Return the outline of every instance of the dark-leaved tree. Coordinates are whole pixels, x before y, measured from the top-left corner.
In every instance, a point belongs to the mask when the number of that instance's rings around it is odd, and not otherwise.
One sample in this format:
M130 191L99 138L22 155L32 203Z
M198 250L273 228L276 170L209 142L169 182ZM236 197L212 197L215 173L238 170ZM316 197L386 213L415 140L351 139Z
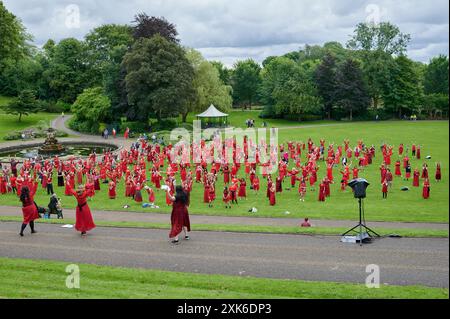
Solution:
M337 75L337 105L343 110L347 111L349 115L349 119L353 121L353 116L354 112L361 112L366 110L370 104L370 97L363 76L363 74L358 62L352 59L347 59L340 68Z
M145 13L140 13L135 16L133 31L133 36L136 40L140 38L151 38L157 34L171 42L178 43L179 41L178 37L178 32L175 25L169 22L163 17L159 17L149 16Z
M14 100L2 108L8 114L19 115L19 121L20 123L23 115L26 116L33 113L37 113L40 109L39 103L36 99L35 94L32 90L23 90L19 95L17 99Z
M332 113L332 109L336 102L336 96L337 92L336 87L336 60L333 55L327 53L324 58L322 62L317 68L314 75L315 80L317 87L318 93L322 98L324 106L324 112L328 119L331 119Z

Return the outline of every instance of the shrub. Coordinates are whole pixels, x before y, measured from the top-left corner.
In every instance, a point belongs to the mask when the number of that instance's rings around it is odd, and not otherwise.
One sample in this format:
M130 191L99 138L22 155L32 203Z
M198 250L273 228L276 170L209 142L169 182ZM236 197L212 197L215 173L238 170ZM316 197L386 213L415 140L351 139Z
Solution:
M72 105L68 103L66 103L60 100L56 103L56 108L57 106L58 110L61 110L58 112L70 112L71 110Z
M123 132L125 131L127 127L131 130L130 131L137 134L142 133L148 132L148 125L142 122L123 122L120 126L120 131Z
M16 131L12 132L11 132L4 136L3 139L7 141L18 140L20 140L22 138L21 134L23 133Z

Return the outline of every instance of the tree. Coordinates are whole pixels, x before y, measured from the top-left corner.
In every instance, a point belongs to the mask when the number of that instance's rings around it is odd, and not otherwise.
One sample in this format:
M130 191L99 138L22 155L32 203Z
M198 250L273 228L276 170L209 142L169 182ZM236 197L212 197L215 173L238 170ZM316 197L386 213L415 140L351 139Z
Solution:
M114 117L117 119L124 115L128 116L128 119L133 120L132 114L128 114L129 106L127 102L126 93L124 82L126 73L121 64L124 56L131 46L134 40L132 36L132 29L129 25L105 24L93 30L85 37L88 51L88 58L92 75L97 78L96 82L103 85L105 93L110 99Z
M443 55L438 56L433 58L430 62L426 69L424 77L424 89L426 94L449 94L449 60L447 56Z
M136 118L147 123L150 116L154 116L159 120L172 116L178 116L186 107L186 105L195 93L193 86L194 70L185 55L185 51L177 44L169 41L159 35L156 35L150 39L144 38L139 39L133 46L130 52L125 55L122 64L126 71L126 75L125 79L128 101L131 106L135 110Z
M32 36L27 33L25 28L20 20L6 9L2 1L0 1L0 76L6 63L16 62L29 54L30 47L27 42L32 40Z
M133 31L133 35L134 39L147 38L151 38L158 34L170 42L179 43L178 37L178 32L175 25L169 22L163 17L159 17L149 16L145 13L140 13L135 16Z
M109 98L105 95L101 87L85 89L77 98L71 109L75 116L77 120L83 122L87 122L91 125L98 125L99 123L108 121L111 117L111 102Z
M260 91L262 102L269 107L274 107L277 114L285 116L296 117L299 121L307 113L314 113L317 111L321 101L317 94L316 88L306 69L291 59L284 57L279 57L273 59L269 62L261 73L262 79L262 83Z
M258 99L258 92L261 82L260 71L261 73L261 68L253 59L246 60L237 62L234 66L234 70L232 79L233 93L235 102L242 105L245 110L246 106L251 107Z
M34 92L30 90L23 90L19 95L17 99L14 100L4 107L3 106L4 111L8 114L19 115L19 123L23 115L28 116L29 114L36 113L40 110L38 103L35 96Z
M216 68L219 73L219 77L223 83L224 84L230 86L231 86L231 82L232 74L233 74L232 70L223 65L223 63L219 61L211 61L210 63Z
M400 55L406 52L408 44L411 39L411 35L401 33L398 27L388 22L383 22L379 24L367 23L359 23L355 29L353 37L348 41L347 46L349 49L356 50L363 62L363 69L368 86L369 92L375 109L378 108L379 102L381 98L383 85L393 61L393 55Z
M221 110L225 112L232 107L231 87L223 83L219 76L219 73L216 67L211 63L207 61L202 57L201 53L193 49L189 49L186 54L187 58L191 63L194 70L194 75L193 86L196 92L195 98L190 101L189 106L182 114L183 118L183 122L186 122L188 112L193 111L204 111L209 105L213 104Z
M386 78L386 85L385 94L383 98L387 109L397 113L399 118L401 118L404 110L413 110L419 101L420 94L419 77L413 62L405 56L402 55L395 59L395 65L390 70L389 77Z
M333 55L328 53L323 59L322 63L318 67L315 72L314 76L318 91L318 93L321 97L324 104L324 111L328 118L331 119L332 113L332 109L336 102L336 96L337 92L336 88L337 84L336 75L336 60Z
M337 106L349 113L349 118L352 122L354 112L361 112L366 110L370 103L370 98L364 80L363 74L358 62L352 59L347 59L339 69L337 76Z
M15 62L16 63L9 64L4 68L2 76L0 76L0 92L8 96L18 96L21 91L28 89L38 93L40 97L40 85L42 76L43 68L36 56L32 57L27 56L22 59Z
M389 55L398 55L402 54L406 51L407 46L411 39L411 35L401 33L398 27L388 22L382 22L378 24L368 23L361 23L357 25L352 38L348 41L347 46L353 50L361 50L366 52L375 51L379 51L387 53Z
M43 76L47 82L50 90L51 98L62 101L66 103L73 103L81 92L86 88L99 84L96 78L92 76L89 70L89 65L87 57L87 50L85 44L73 38L69 38L60 41L53 49L48 61L49 65L47 70L44 71Z

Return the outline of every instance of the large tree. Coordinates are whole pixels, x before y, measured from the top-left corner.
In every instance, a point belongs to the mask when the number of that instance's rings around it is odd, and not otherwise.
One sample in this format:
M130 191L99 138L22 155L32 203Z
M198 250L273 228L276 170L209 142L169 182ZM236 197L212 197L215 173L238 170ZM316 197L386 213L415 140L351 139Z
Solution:
M126 71L126 75L125 80L129 104L135 109L136 117L141 120L147 123L150 116L155 116L158 120L173 116L178 116L184 109L189 101L195 93L193 86L194 72L191 64L185 56L185 52L178 44L169 41L160 35L156 35L151 38L141 38L134 44L132 50L125 55L122 63Z
M146 13L138 13L135 17L133 28L133 36L136 40L140 38L150 38L158 34L170 42L179 43L178 37L178 32L175 25L169 22L163 17L148 16Z
M403 111L412 110L417 106L420 96L420 86L419 77L414 62L409 59L406 56L402 55L395 59L395 64L390 70L389 75L385 80L385 94L383 97L386 109L390 110L400 118L402 117Z
M336 79L336 70L337 66L335 57L329 53L323 58L322 62L316 70L314 78L317 86L318 92L322 99L324 106L324 112L327 116L330 120L332 116L332 109L336 102L336 96L337 92L336 87L337 86Z
M6 64L15 62L26 56L29 52L30 47L28 43L33 38L27 32L20 19L8 11L5 7L2 1L0 1L0 76Z
M106 24L92 30L86 37L86 41L88 52L88 58L93 76L97 78L98 84L103 84L105 94L111 99L111 107L115 118L117 119L124 115L133 120L132 114L126 113L130 110L127 100L124 82L126 73L121 64L124 56L131 46L134 40L132 36L132 28L126 25Z
M430 62L426 68L424 78L424 89L426 94L449 94L449 61L448 56L442 55L433 58Z
M4 111L8 114L19 115L19 122L21 122L22 116L26 116L33 113L37 113L40 109L38 101L36 99L34 92L31 90L23 90L19 95L17 99L15 99L7 105L3 107Z
M258 91L261 83L261 79L260 75L261 69L260 65L251 59L246 60L237 62L234 66L234 70L232 78L233 93L236 105L237 104L243 105L243 108L250 107L258 101Z
M316 113L320 105L320 100L315 86L307 69L294 61L286 57L279 57L271 60L266 66L262 72L262 83L260 92L262 100L267 106L274 108L276 113L281 116L287 116L301 120L306 113Z
M95 78L90 76L86 45L82 42L73 38L69 38L61 41L53 49L48 62L49 64L48 68L43 75L48 84L51 91L51 97L56 100L60 100L66 103L73 103L77 97L84 89L92 86L98 84Z
M201 53L193 49L188 49L186 55L194 70L194 76L193 85L196 91L195 98L191 100L188 107L185 112L181 112L185 123L188 112L193 111L203 111L211 104L213 104L221 110L225 111L229 110L232 106L231 86L225 85L220 78L219 72L213 64L207 61L202 57Z
M347 59L339 69L337 76L337 105L344 111L348 112L350 120L353 120L353 116L355 112L362 112L366 110L370 103L370 98L367 90L362 71L358 62L353 59Z
M406 52L408 44L411 38L409 34L403 34L398 27L388 22L383 22L379 24L367 23L359 23L355 29L353 37L348 41L347 46L350 49L355 50L363 62L362 66L368 86L369 91L374 108L378 108L381 97L383 93L383 88L384 82L388 74L393 62L393 56L397 56Z

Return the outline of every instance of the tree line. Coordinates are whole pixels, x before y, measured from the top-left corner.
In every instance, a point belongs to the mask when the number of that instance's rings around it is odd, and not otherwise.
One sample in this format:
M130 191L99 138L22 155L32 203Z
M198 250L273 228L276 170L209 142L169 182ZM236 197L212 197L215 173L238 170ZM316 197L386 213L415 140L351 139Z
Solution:
M50 39L41 49L32 45L32 39L18 18L8 11L0 0L0 68L0 94L17 97L5 110L20 116L40 110L55 112L72 111L75 116L71 126L77 130L96 132L102 129L102 123L120 123L124 121L126 126L135 125L137 129L146 129L152 118L162 127L167 126L167 119L180 117L185 123L190 112L203 112L211 103L226 112L233 107L248 108L257 105L265 105L260 117L280 117L294 120L358 118L371 117L376 114L383 118L401 117L416 114L429 118L448 117L448 57L443 55L435 57L427 64L413 61L404 54L411 37L400 32L398 27L387 22L376 25L362 23L357 26L352 37L345 46L337 42L330 42L323 45L308 46L282 56L267 57L261 65L251 59L236 62L231 69L216 61L208 61L196 50L182 46L175 26L164 18L138 13L130 25L106 24L93 29L81 40L69 38L56 42Z

